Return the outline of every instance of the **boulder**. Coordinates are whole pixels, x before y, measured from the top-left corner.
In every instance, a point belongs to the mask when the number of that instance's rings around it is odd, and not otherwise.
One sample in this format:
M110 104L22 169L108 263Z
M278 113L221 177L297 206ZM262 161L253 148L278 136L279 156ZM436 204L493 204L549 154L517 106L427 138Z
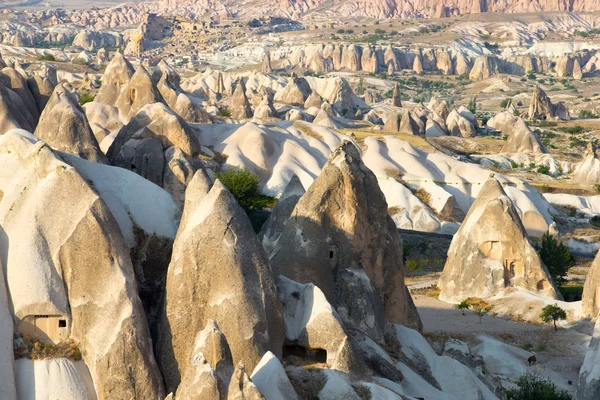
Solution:
M65 87L59 84L54 91L46 107L42 113L37 127L35 131L35 135L57 150L73 154L88 160L101 163L106 163L108 162L105 156L102 152L89 124L85 113L77 101L74 94L70 93Z
M371 110L366 114L364 115L363 120L364 121L372 123L370 124L379 125L384 125L383 121L375 111L376 110Z
M256 366L267 350L280 355L283 342L283 320L272 273L264 250L246 214L223 185L217 179L210 189L204 173L196 173L187 188L183 215L173 248L173 254L167 277L165 306L161 316L157 352L159 362L169 391L176 391L181 379L187 372L194 347L193 339L204 327L207 320L214 319L228 340L234 363L243 362L251 368ZM239 378L234 375L233 383Z
M266 400L299 400L298 396L295 391L279 359L271 352L266 352L260 362L255 368L251 376L252 381L263 395Z
M490 178L480 191L475 201L470 208L461 226L451 242L446 263L439 282L441 301L457 303L468 297L486 298L499 293L508 287L518 287L543 297L557 300L561 297L548 272L531 243L512 201L506 194L500 183L494 178Z
M503 153L549 153L549 152L540 140L520 117L514 124L508 138L501 151Z
M364 332L373 338L381 338L386 320L418 327L422 326L412 300L404 284L402 253L402 244L394 223L387 213L387 204L374 175L363 163L359 152L351 142L345 141L331 155L319 176L297 203L270 257L274 271L301 283L312 282L323 291L328 301L337 309L346 325Z
M419 136L423 136L425 132L425 125L422 120L407 110L404 110L401 117L399 128L399 133L403 134Z

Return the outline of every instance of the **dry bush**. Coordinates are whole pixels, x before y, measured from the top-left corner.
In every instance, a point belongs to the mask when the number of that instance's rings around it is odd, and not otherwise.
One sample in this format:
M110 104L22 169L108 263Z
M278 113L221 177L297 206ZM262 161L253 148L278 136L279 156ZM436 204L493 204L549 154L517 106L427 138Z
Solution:
M431 194L425 190L421 188L418 189L414 191L414 195L418 198L425 204L430 207L431 207Z
M79 361L83 358L79 347L79 343L71 339L54 344L44 343L36 339L26 336L17 336L14 341L14 350L15 358L25 358L35 360L62 358L67 358L74 361Z

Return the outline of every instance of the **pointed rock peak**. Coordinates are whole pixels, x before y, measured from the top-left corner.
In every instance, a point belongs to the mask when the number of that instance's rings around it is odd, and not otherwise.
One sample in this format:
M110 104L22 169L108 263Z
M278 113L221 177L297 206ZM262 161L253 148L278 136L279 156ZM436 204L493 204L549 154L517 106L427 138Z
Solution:
M590 141L587 146L586 151L584 154L584 158L598 158L596 151L598 149L593 141Z
M128 79L132 76L135 70L131 64L121 53L117 51L112 59L107 66L103 75L103 83L115 83L122 84L127 83Z
M153 72L152 77L153 83L158 84L162 79L168 84L174 87L174 88L178 88L180 84L180 77L178 73L169 65L165 61L161 59Z
M103 153L102 153L84 112L73 94L66 89L63 85L59 84L55 89L41 115L34 134L44 141L54 149L72 154L88 160L100 163L109 163Z
M200 168L195 173L192 179L189 183L186 189L185 194L184 210L188 213L193 214L202 200L210 191L213 185L212 181L204 168ZM185 214L182 218L182 224L186 215Z
M362 161L360 153L357 147L350 140L345 140L331 153L330 157L329 162L338 166L342 163L353 164L358 165L362 165Z
M295 173L290 180L281 196L280 195L279 201L285 200L287 198L293 196L302 196L306 191L300 180Z
M241 361L236 367L229 386L228 395L228 400L264 400L264 398L257 387L252 381L246 372L244 364Z
M547 298L556 299L561 298L548 272L531 243L513 203L495 177L490 177L482 188L453 239L448 254L448 258L440 280L440 299L451 302L461 301L467 297L487 298L500 293L508 287L518 287Z

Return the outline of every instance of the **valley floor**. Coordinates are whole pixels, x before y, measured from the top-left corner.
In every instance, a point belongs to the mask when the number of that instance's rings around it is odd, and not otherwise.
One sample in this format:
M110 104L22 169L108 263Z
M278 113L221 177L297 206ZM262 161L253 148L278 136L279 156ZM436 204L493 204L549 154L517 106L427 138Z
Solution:
M480 324L479 318L472 311L466 311L464 315L452 305L426 295L413 293L413 298L423 323L424 334L436 348L435 343L444 341L450 337L465 341L471 345L480 342L482 336L487 336L527 351L496 355L500 360L485 360L486 365L497 364L496 368L505 370L502 379L516 379L521 373L530 372L550 378L560 389L573 392L577 378L593 329L593 324L586 320L575 323L564 323L556 333L551 325L538 325L513 321L491 315L484 316ZM535 354L538 361L534 367L527 366L527 354Z

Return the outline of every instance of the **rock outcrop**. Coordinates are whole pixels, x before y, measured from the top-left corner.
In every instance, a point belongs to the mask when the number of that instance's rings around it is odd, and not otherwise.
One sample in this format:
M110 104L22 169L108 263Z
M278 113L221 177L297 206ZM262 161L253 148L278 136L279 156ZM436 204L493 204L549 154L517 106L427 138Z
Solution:
M144 106L155 103L166 103L161 94L153 82L151 77L143 66L139 66L129 81L116 100L115 106L119 109L119 113L124 121L127 121L139 112Z
M276 101L292 105L303 106L307 100L310 95L312 94L312 90L305 78L294 77L289 79L287 85L281 90L276 93L274 98Z
M392 105L396 107L402 107L402 105L400 95L400 90L398 84L394 85L392 96Z
M253 114L252 109L250 103L246 94L246 87L243 78L238 81L234 92L232 96L229 100L229 105L232 117L236 119L245 119L252 118Z
M443 301L458 303L468 297L486 298L502 291L508 287L518 287L547 298L558 299L560 295L550 277L548 272L531 243L512 201L506 194L500 183L494 178L490 178L482 188L453 239L449 249L447 261L439 281L440 297Z
M597 253L585 280L582 297L582 313L584 317L593 318L599 314L600 310L600 259Z
M538 137L536 136L522 119L518 118L514 124L508 138L501 151L504 153L549 153L549 152Z
M165 304L160 323L160 332L157 348L158 359L169 391L175 391L189 368L196 334L203 329L207 320L213 319L227 338L235 365L241 362L253 369L267 350L280 355L283 342L283 321L274 281L267 257L258 238L254 233L248 217L225 187L217 179L210 189L205 174L197 173L188 186L183 215L173 249L173 254L167 277ZM237 380L235 374L232 382Z
M259 237L268 254L269 254L276 244L288 220L298 201L304 195L305 190L299 178L294 174L289 182L269 216L267 220L263 225L259 233Z
M319 176L297 203L270 257L275 272L301 283L311 282L320 288L339 313L347 326L360 329L375 339L382 337L386 320L420 328L421 324L412 300L404 284L401 240L393 222L387 214L387 204L373 173L365 167L355 146L349 142L345 142L335 150ZM355 301L361 297L360 305Z
M50 100L42 113L37 127L35 131L35 135L57 150L73 154L85 159L96 162L107 163L105 155L100 150L99 145L91 129L84 111L80 106L72 93L59 84L54 91Z
M115 105L123 88L128 84L135 71L133 67L123 56L120 52L116 52L113 58L107 66L102 77L102 84L95 98L95 101L111 105Z
M59 315L63 317L65 336L78 339L83 359L90 372L98 398L156 399L164 397L162 378L154 359L149 331L141 301L138 297L136 283L128 246L119 226L109 208L91 185L72 167L67 164L43 142L25 131L11 131L0 137L0 159L4 167L0 186L3 196L0 202L0 219L5 239L1 248L10 299L17 330L26 329L31 317L38 315Z
M543 90L537 85L534 90L528 113L529 119L536 120L544 120L556 118L563 120L567 120L570 119L569 111L564 103L560 102L556 104L552 104L551 100Z
M576 182L591 184L596 183L600 183L600 160L598 159L597 148L591 140L582 159L582 161L574 168L573 180Z
M586 352L583 364L580 370L577 385L576 393L574 398L578 400L594 400L600 398L600 369L597 367L600 362L600 319L598 319L595 325L591 341Z

